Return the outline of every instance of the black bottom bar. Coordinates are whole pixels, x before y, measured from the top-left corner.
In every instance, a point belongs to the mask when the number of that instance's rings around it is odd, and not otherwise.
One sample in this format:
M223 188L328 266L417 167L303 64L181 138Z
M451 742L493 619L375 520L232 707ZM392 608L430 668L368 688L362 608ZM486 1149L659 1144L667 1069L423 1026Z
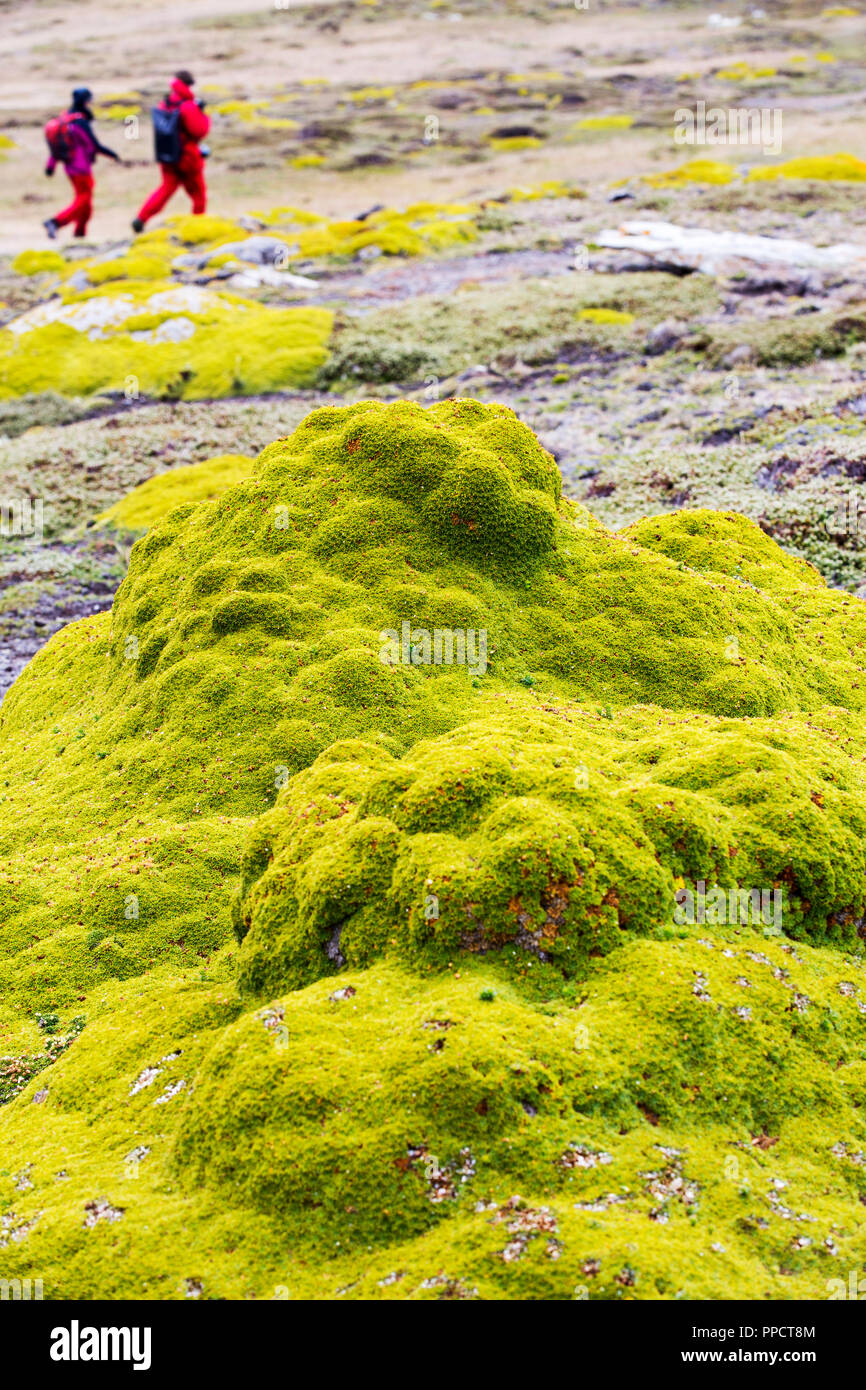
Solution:
M458 1371L464 1385L474 1351L487 1376L500 1355L543 1357L549 1372L560 1359L572 1360L576 1378L585 1379L590 1368L654 1378L675 1375L697 1383L709 1372L761 1369L771 1383L805 1371L824 1380L853 1363L862 1346L863 1319L852 1305L856 1299L819 1302L744 1303L578 1302L554 1308L493 1304L462 1312L456 1325L447 1318L444 1342L441 1316L407 1304L311 1303L148 1302L72 1303L0 1301L0 1333L4 1347L14 1348L16 1368L54 1381L91 1380L102 1372L139 1379L169 1373L219 1375L222 1381L237 1368L260 1383L262 1374L282 1375L287 1385L306 1373L311 1358L336 1376L390 1363L389 1380L429 1364L431 1375L439 1356L441 1376ZM410 1361L399 1350L400 1333L412 1334Z

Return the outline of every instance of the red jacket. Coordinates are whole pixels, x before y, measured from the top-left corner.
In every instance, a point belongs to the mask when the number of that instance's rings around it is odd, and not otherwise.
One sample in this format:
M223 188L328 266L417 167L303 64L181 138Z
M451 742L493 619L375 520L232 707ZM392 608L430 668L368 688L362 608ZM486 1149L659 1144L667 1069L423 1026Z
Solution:
M192 91L185 83L176 78L172 82L169 95L161 104L161 108L171 110L179 107L180 115L180 135L182 152L178 167L186 172L202 167L204 160L198 147L199 142L210 130L210 118L199 106Z

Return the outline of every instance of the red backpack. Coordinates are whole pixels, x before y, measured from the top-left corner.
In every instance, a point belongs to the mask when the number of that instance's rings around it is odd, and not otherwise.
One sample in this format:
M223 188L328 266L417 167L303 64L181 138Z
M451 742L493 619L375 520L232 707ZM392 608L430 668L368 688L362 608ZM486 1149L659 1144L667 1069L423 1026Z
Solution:
M66 161L71 153L71 149L68 135L69 127L76 118L74 114L69 112L65 112L60 115L48 121L44 128L44 133L52 158L60 162Z

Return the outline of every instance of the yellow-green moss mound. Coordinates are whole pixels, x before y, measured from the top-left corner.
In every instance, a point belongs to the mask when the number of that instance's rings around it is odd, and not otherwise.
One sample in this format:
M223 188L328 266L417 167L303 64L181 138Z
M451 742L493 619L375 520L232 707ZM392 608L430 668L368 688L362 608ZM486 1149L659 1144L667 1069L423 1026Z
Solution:
M784 179L836 182L862 182L866 177L866 161L847 153L842 152L834 155L798 157L775 165L757 165L744 174L747 181L760 181ZM643 175L642 181L656 188L675 188L691 184L729 184L740 176L738 170L729 163L708 158L694 158L671 170Z
M386 953L438 968L464 953L502 952L511 962L533 956L572 975L620 944L624 930L643 933L671 924L677 915L677 892L702 881L719 890L706 921L746 921L797 937L856 947L866 914L866 812L857 722L824 720L820 728L792 715L776 720L725 721L637 708L610 720L600 714L505 712L417 746L399 762L371 745L336 744L282 792L276 808L260 819L246 852L241 890L235 908L242 986L267 995L302 985L343 965L360 968ZM756 914L747 890L742 905L736 891L743 885L765 892Z
M326 359L333 314L322 308L270 308L230 293L141 279L112 282L109 288L64 292L0 328L0 398L54 389L68 395L86 395L106 390L124 391L129 398L146 395L188 399L235 394L250 394L280 387L309 385Z
M581 130L604 131L619 129L627 129L634 123L634 118L631 114L621 113L586 117L577 123L576 129Z
M418 744L512 705L516 712L583 705L612 715L635 703L732 719L778 717L832 705L862 712L865 614L855 598L828 590L812 567L786 556L758 527L732 514L691 511L612 534L559 495L559 476L551 458L508 408L451 400L427 410L411 403L326 408L313 412L293 435L266 448L250 477L212 502L177 506L138 542L111 612L60 632L20 677L3 704L0 725L10 785L1 794L0 847L21 859L7 918L14 941L36 919L50 940L26 958L33 979L70 1000L95 964L107 975L136 974L158 959L184 960L182 940L207 953L218 942L248 820L270 809L286 783L338 740L359 739L398 759ZM55 881L24 868L37 852L21 828L63 839L69 872ZM214 903L204 915L186 898L191 884L213 883ZM132 804L156 838L129 834ZM123 912L132 894L140 912L131 926ZM853 899L847 889L832 905L844 910ZM319 971L317 945L304 969Z
M176 506L138 541L112 611L61 630L21 675L0 709L0 966L2 1203L8 1274L44 1277L47 1296L256 1297L564 1297L579 1286L591 1297L816 1296L859 1252L854 1203L862 1187L864 824L864 609L735 513L684 512L611 533L562 496L554 461L507 408L450 401L324 408L261 454L251 475L215 499ZM746 901L746 917L679 910L700 885ZM770 917L755 919L752 890L769 894Z
M312 413L294 435L265 449L251 478L210 505L174 509L136 548L113 610L106 678L126 725L161 729L158 758L188 737L209 739L248 722L245 670L256 671L258 791L276 763L298 771L337 737L378 737L397 752L472 715L483 692L526 695L535 686L561 698L700 709L719 715L762 715L832 703L863 709L866 693L850 660L862 658L863 616L855 600L830 592L812 568L783 554L755 525L735 516L696 511L683 520L695 553L686 564L665 523L645 533L609 534L582 509L562 500L555 463L508 408L451 400L427 410L410 403L324 408ZM436 661L435 632L461 632L468 654L462 662ZM185 806L195 805L202 793L197 783L177 788ZM152 783L154 748L137 765Z
M94 519L94 523L132 532L143 532L177 506L213 500L248 476L255 461L247 455L221 455L195 464L178 467L147 480Z
M750 180L789 179L843 182L863 182L866 178L866 161L847 153L825 156L811 156L795 158L777 165L758 167L751 170L748 176Z
M656 188L675 188L693 183L704 184L727 184L736 177L736 170L728 163L708 158L694 158L671 170L643 175L642 181Z
M576 991L551 993L478 960L425 976L390 965L345 974L240 1013L231 986L180 978L133 981L94 994L91 1020L73 1047L0 1113L6 1277L41 1276L47 1297L184 1299L193 1289L205 1298L419 1299L826 1298L836 1279L862 1264L863 1149L862 961L725 928L663 941L633 941L595 968Z
M52 272L64 272L67 268L67 264L63 256L58 252L49 250L28 250L19 253L13 260L11 266L12 271L21 275L28 276Z

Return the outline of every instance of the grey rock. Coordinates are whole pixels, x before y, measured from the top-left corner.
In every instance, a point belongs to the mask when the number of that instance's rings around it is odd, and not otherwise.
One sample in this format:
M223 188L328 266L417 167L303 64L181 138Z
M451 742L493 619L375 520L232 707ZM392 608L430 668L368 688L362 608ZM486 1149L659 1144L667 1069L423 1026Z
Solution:
M753 362L755 360L756 354L754 347L747 344L740 344L729 351L721 361L721 367L728 368Z
M172 269L183 270L199 270L205 267L210 256L211 252L204 254L197 252L183 253L175 257L171 263Z
M646 351L652 355L663 353L677 346L690 332L689 326L680 320L668 319L654 326L648 333Z
M289 256L294 248L290 247L284 239L272 236L254 235L243 240L219 246L216 250L221 255L231 255L248 264L263 266L272 266L286 263Z
M729 290L741 295L759 295L776 293L785 296L825 295L826 291L823 278L815 272L786 273L778 268L767 267L738 280L730 281Z

